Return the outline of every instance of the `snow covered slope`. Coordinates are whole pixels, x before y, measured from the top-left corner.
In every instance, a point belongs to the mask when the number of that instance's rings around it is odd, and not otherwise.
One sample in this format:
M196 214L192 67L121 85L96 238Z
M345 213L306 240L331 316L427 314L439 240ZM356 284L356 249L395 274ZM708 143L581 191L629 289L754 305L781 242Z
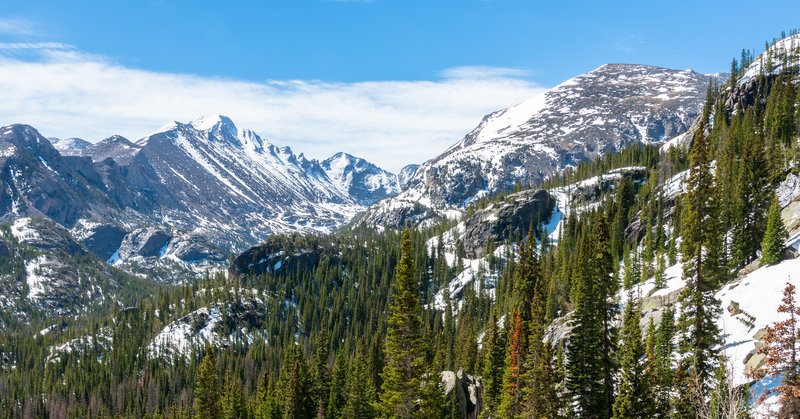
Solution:
M793 67L800 65L800 33L777 41L764 53L754 60L739 80L737 84L745 84L754 78L761 74L772 75L780 74L788 71Z
M112 136L93 145L77 140L46 140L31 126L15 125L0 128L0 165L3 182L0 186L0 221L9 221L22 216L48 217L71 229L81 218L115 224L127 232L140 228L168 226L204 237L225 252L240 251L277 232L329 232L343 224L374 201L399 192L397 177L364 160L345 153L339 153L321 163L293 153L290 148L272 145L250 130L240 129L226 116L204 116L188 123L172 122L135 143L121 136ZM51 141L71 155L63 155L51 145Z
M370 212L383 213L408 209L415 203L435 211L462 208L477 198L500 191L511 190L516 183L530 184L541 180L558 170L598 156L605 152L641 142L654 143L664 141L685 132L702 108L707 87L716 76L699 74L689 70L676 70L640 65L610 64L569 80L541 94L513 107L487 115L475 129L442 154L420 166L399 195L375 206ZM375 220L391 218L375 216Z
M398 193L400 189L397 176L384 170L365 160L343 152L340 152L321 162L321 166L331 181L336 184L351 197L356 200L359 204L367 206L379 200Z
M79 138L68 138L64 139L54 138L48 138L52 145L63 155L79 155L86 149L92 146L92 143Z

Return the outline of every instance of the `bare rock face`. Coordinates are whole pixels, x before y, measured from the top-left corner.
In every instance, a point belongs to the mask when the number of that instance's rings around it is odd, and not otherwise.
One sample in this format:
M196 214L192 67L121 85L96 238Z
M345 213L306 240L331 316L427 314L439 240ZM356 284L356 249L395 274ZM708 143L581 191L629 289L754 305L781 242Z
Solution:
M445 389L445 399L447 405L452 406L452 398L456 397L457 401L457 405L463 418L472 419L477 419L483 409L482 392L482 385L481 378L466 374L462 368L456 372L448 371L442 371L442 379Z
M184 262L211 261L220 262L226 260L226 255L207 241L202 235L194 234L176 235L169 243L165 253L173 255L176 258Z
M124 229L112 223L100 222L92 222L88 220L79 220L75 227L71 230L74 236L83 244L103 260L109 260L112 256L120 247L127 233Z
M467 257L474 259L482 257L485 251L485 247L490 240L497 243L510 236L515 235L522 236L527 233L528 226L539 221L546 221L552 212L555 203L546 190L526 190L506 197L503 201L491 204L487 207L477 212L466 221L464 232L460 240Z
M231 276L252 275L257 276L267 272L274 273L289 270L310 270L317 266L320 260L327 260L331 264L340 264L339 251L334 243L324 236L303 236L295 235L289 236L275 235L269 237L262 243L252 247L235 258L231 264L228 271Z
M423 223L428 222L433 222L442 218L440 214L428 207L414 201L397 201L390 199L374 204L357 222L363 222L371 226L391 227L418 226ZM385 203L391 203L392 207L390 210L384 210L378 209Z
M145 257L159 257L166 253L166 248L172 236L168 233L156 228L151 227L135 230L127 235L122 242L119 249L119 257L123 260L138 256Z

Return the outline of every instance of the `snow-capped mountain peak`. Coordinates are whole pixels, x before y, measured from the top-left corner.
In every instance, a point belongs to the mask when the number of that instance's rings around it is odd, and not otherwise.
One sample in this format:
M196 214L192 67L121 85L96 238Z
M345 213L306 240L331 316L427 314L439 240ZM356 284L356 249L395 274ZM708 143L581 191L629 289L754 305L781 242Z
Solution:
M397 178L394 174L388 172L363 159L344 152L339 152L320 163L321 167L332 181L363 205L367 205L379 199L398 193L399 189Z
M685 132L702 109L708 85L716 78L687 70L674 70L652 66L627 64L606 64L590 72L570 79L517 105L486 115L477 127L443 153L417 168L398 196L371 208L365 219L370 222L377 220L405 220L413 213L415 222L423 222L421 214L434 212L443 215L459 211L477 199L494 193L512 190L515 184L534 184L560 170L597 157L608 151L617 151L627 146L640 143L659 143ZM403 213L403 217L387 215Z

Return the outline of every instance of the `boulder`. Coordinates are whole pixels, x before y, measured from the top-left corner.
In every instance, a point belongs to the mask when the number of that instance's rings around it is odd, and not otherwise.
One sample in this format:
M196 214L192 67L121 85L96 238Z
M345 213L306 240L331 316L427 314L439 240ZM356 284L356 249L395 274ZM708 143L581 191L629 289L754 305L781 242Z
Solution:
M482 394L482 387L481 378L466 374L462 368L456 372L448 371L442 371L442 379L445 389L445 398L447 406L453 406L452 402L452 397L456 397L460 411L460 417L468 419L477 419L483 409Z
M745 375L749 376L753 376L756 372L758 370L765 364L766 360L766 354L760 353L755 353L750 357L745 365L744 370Z
M80 242L86 246L103 260L110 259L120 246L127 233L127 232L120 227L116 225L108 223L79 223L73 231L73 232Z
M727 309L731 316L735 316L739 314L743 313L738 302L733 301L732 300L727 308Z
M170 241L166 252L173 255L178 259L184 262L213 261L218 262L226 260L226 256L223 252L208 242L204 236L192 234L175 237Z
M755 341L762 341L766 338L767 334L767 330L766 328L762 328L757 331L753 337Z

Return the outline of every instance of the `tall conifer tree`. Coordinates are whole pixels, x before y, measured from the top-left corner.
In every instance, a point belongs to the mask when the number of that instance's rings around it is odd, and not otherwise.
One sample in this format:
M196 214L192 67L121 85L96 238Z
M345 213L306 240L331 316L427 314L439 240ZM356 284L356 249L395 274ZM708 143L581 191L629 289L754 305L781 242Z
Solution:
M416 280L414 254L411 239L411 230L405 229L402 235L400 260L396 266L394 298L390 306L391 315L388 321L389 326L386 341L386 363L381 376L383 380L378 408L382 415L408 419L417 411L422 397L421 379L424 372L424 358L426 346L422 333L422 326L420 298Z
M645 348L642 341L639 319L639 302L634 298L633 289L628 294L628 302L625 307L623 328L622 332L623 340L621 351L621 359L619 391L613 406L613 418L651 418L655 412L655 403L653 395L652 380L649 369L641 364L645 354Z
M715 320L720 311L719 303L714 296L714 290L720 279L721 264L720 257L721 234L718 220L716 187L712 172L709 151L709 142L704 132L705 128L702 122L695 135L690 154L690 172L687 181L687 191L682 201L683 207L682 221L683 231L682 249L684 266L683 275L686 285L679 298L682 307L678 327L680 334L679 348L687 363L686 375L695 386L694 397L703 397L707 388L707 382L713 370L713 365L717 358L719 341L719 331ZM695 399L694 404L703 402Z
M766 230L762 244L762 265L772 264L780 260L781 253L784 247L784 242L788 236L781 215L780 206L779 208L777 197L774 197L770 206Z

